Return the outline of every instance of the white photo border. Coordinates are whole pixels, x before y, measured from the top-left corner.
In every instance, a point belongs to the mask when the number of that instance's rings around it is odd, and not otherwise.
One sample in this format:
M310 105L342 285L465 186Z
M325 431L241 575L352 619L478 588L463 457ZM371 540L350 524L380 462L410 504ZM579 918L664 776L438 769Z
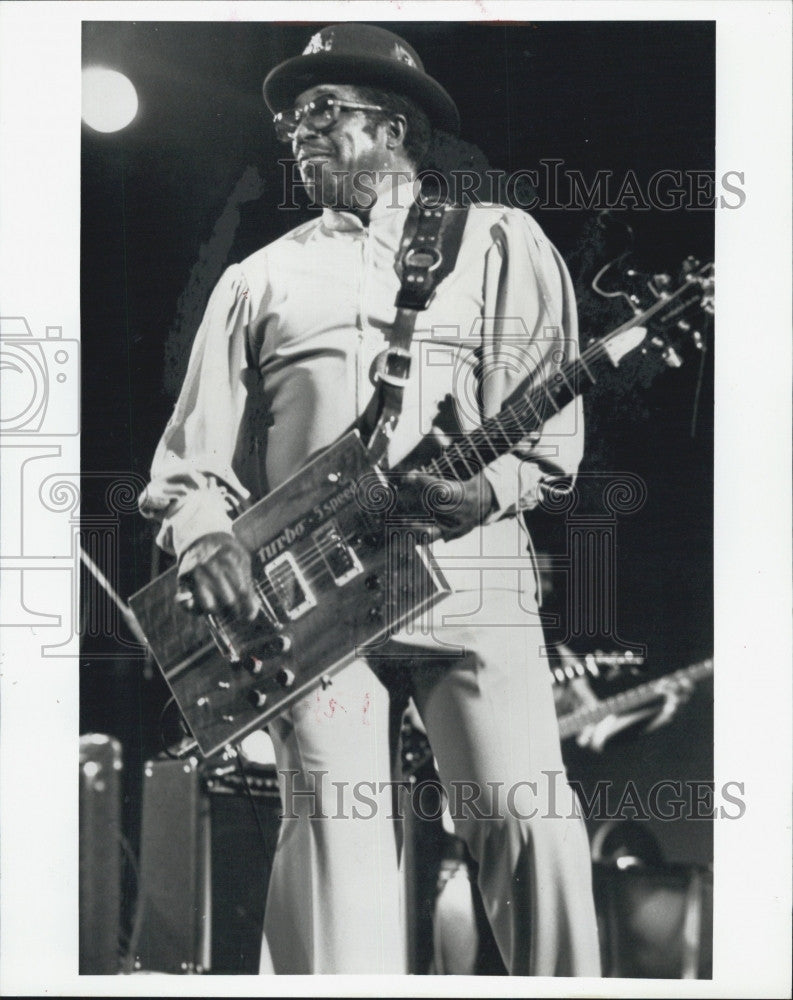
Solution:
M715 543L716 597L715 685L716 787L731 779L744 782L747 809L740 821L715 821L714 980L704 981L446 979L338 977L257 979L254 991L267 995L468 995L494 990L498 995L667 997L780 996L790 990L791 840L791 535L790 516L791 414L791 7L785 2L539 2L402 2L393 4L308 2L299 6L300 21L383 20L387 14L410 20L715 20L717 25L717 177L732 169L745 174L746 203L738 211L716 212L717 289ZM2 314L26 317L35 338L57 325L66 341L80 337L80 57L82 20L295 20L297 7L284 2L78 3L3 3L0 7L0 270ZM35 623L26 628L4 628L0 640L0 985L3 994L199 996L210 986L202 977L141 976L91 977L77 976L77 820L78 650L66 658L42 658ZM9 481L19 453L2 447L5 566L12 582L25 557L13 550L13 519L26 503ZM27 605L69 615L72 597L65 580L43 566ZM79 473L79 437L38 438L35 446L61 450L64 472ZM211 977L214 995L250 996L253 981L245 977ZM72 537L51 539L53 558L68 560ZM64 426L74 420L75 397L62 397ZM0 608L8 609L12 586L0 595Z

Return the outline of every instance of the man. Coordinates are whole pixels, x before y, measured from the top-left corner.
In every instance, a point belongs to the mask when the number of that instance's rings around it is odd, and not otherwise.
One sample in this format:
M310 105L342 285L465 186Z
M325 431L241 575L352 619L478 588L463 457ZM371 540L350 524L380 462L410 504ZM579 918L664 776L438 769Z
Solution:
M432 509L432 552L455 590L420 628L408 623L376 661L356 660L337 674L330 689L316 691L271 723L285 812L268 892L265 935L278 974L404 972L404 934L391 800L388 689L373 667L402 677L425 722L460 834L479 863L481 894L506 966L513 975L598 975L598 952L586 834L565 782L547 667L540 654L535 575L525 550L520 510L534 502L544 480L575 474L582 450L581 410L572 405L516 454L506 455L454 490L453 502ZM304 53L273 69L263 88L280 137L291 143L306 189L323 213L226 271L212 295L196 338L182 392L158 450L141 509L162 522L158 542L178 555L181 596L197 612L221 611L251 618L257 609L248 556L230 534L229 498L262 498L348 429L367 408L393 324L400 280L396 260L415 191L413 180L433 128L457 132L458 109L403 39L374 26L342 24L315 34ZM532 220L517 210L475 206L469 211L456 265L417 319L411 345L414 372L386 455L391 468L416 447L448 394L463 430L478 426L530 374L570 356L576 345L575 306L565 265ZM449 484L423 473L400 479L399 509L423 525L433 489Z

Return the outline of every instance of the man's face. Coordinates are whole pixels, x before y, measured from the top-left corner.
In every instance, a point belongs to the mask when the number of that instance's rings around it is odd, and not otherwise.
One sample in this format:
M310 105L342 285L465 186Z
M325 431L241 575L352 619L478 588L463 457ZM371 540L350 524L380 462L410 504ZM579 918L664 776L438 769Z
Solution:
M332 208L369 208L372 204L362 204L367 200L371 202L371 189L378 172L389 170L392 163L392 152L387 145L387 122L372 122L372 112L340 109L337 122L327 131L316 131L305 118L300 123L293 139L292 146L304 184L313 202ZM295 107L300 107L323 94L354 103L369 104L352 85L318 85L304 91L296 98Z

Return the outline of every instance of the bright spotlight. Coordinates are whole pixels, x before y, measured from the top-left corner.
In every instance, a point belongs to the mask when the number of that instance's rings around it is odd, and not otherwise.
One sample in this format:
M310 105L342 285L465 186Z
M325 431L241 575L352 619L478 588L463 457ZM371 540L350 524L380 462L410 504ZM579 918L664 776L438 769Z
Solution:
M111 133L124 128L134 119L138 109L138 97L134 86L127 76L117 71L101 67L90 67L83 70L82 77L82 120L94 130L104 133Z

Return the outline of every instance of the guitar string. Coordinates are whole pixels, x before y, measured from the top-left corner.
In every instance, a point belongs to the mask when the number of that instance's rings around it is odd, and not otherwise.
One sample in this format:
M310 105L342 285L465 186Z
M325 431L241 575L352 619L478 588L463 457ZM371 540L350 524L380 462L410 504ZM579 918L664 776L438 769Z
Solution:
M520 412L516 414L512 405L504 408L513 418L513 425L519 429L526 419L526 414L540 398L546 397L558 412L553 390L573 386L573 391L566 403L579 394L575 389L579 382L580 376L585 375L591 384L595 384L596 380L586 363L608 355L606 345L619 334L641 325L651 319L660 311L672 305L679 305L678 299L686 292L694 291L695 295L690 301L682 303L682 309L687 309L701 302L704 292L702 276L711 265L707 264L678 289L656 303L641 314L632 318L604 337L596 340L558 373L556 386L549 386L547 380L528 389L520 405ZM476 439L490 450L494 458L503 453L491 441L488 432L494 426L500 430L502 410L494 417L488 418L481 427L471 432L465 446L471 445L476 453ZM449 459L448 453L457 450L464 465L470 465L472 458L474 467L483 467L470 452L465 455L462 451L463 444L458 443L449 447L444 454L431 462L440 473L439 461L446 461L456 478L458 474ZM678 314L674 318L678 320L683 317ZM538 424L542 423L541 410ZM509 445L514 447L517 441Z
M466 440L455 442L444 448L441 454L418 471L425 472L434 470L443 478L450 478L441 470L440 463L445 462L454 480L463 478L458 471L460 462L471 477L495 459L513 448L531 430L536 430L543 422L539 398L550 401L557 413L562 408L556 405L553 390L573 389L564 405L580 394L574 389L579 383L579 375L585 374L592 385L596 381L589 369L587 361L595 361L607 355L606 344L620 333L641 325L662 309L671 305L683 292L694 289L699 283L695 276L674 292L655 303L643 313L631 319L604 337L593 341L581 354L566 365L558 374L559 379L553 387L548 385L547 379L530 387L519 402L505 405L499 413L485 420L483 424L466 436ZM323 552L322 543L312 537L311 542L319 552L298 566L298 575L290 565L294 581L299 584L301 576L306 584L316 583L326 574L337 580L328 564L328 557L340 547L337 542L328 539L328 547ZM267 586L278 605L284 606L284 601L272 579L267 576L266 572L255 580L267 595ZM494 444L489 433L498 429L507 446ZM344 545L359 533L354 531L348 535L339 534L339 541ZM482 449L491 452L492 457L483 462L476 441ZM233 623L234 619L216 616L217 620L224 625ZM324 564L326 572L317 574L313 571ZM538 421L533 428L527 422L527 418ZM696 299L686 304L686 308L702 298L698 294ZM456 465L452 456L456 452L458 457ZM536 374L531 379L536 380L540 376Z

